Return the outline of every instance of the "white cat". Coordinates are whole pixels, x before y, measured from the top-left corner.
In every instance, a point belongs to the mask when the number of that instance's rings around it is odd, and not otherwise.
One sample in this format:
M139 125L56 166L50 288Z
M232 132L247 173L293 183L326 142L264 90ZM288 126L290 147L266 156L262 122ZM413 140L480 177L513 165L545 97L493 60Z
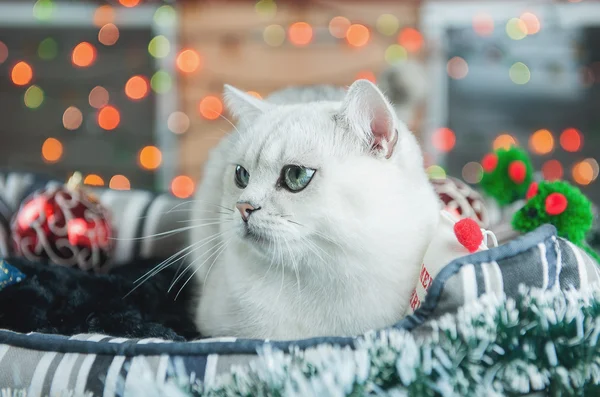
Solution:
M197 227L191 232L191 242L196 248L193 267L202 286L196 316L197 327L204 336L232 336L250 338L293 339L321 336L349 336L392 325L404 316L411 293L416 284L423 255L436 227L440 209L437 198L424 171L421 151L415 138L395 115L393 109L378 88L367 80L358 80L347 90L329 87L317 87L284 90L262 101L230 86L225 87L225 102L238 120L237 128L214 149L206 166L193 214Z

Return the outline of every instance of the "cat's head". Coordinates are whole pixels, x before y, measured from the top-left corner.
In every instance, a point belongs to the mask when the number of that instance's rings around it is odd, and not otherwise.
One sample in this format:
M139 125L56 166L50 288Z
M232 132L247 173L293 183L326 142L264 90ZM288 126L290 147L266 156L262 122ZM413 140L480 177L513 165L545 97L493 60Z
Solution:
M236 135L227 155L229 164L224 175L223 205L235 210L233 219L239 245L248 245L267 256L293 256L293 260L313 256L328 260L327 256L336 252L389 252L391 257L406 243L419 253L431 237L431 231L437 219L437 200L424 172L421 152L415 139L403 123L397 120L390 104L375 85L365 80L359 80L341 94L340 101L322 101L281 105L258 99L230 86L225 87L225 97L228 108L238 119Z

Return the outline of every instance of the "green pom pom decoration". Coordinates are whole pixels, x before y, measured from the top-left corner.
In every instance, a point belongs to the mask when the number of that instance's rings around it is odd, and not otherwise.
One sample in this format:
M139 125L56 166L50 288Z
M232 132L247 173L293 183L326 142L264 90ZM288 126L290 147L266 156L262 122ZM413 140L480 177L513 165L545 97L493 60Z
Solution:
M495 199L499 205L505 206L523 198L532 180L533 170L532 164L528 155L523 149L516 147L511 147L508 149L499 149L484 156L481 162L484 171L482 179L480 183L481 189L489 196Z
M578 188L565 181L555 181L551 182L544 181L531 183L526 194L527 202L513 217L512 222L513 229L525 234L544 224L553 224L557 230L557 235L566 239L579 246L595 258L600 259L597 253L587 246L586 236L592 226L593 216L591 203Z

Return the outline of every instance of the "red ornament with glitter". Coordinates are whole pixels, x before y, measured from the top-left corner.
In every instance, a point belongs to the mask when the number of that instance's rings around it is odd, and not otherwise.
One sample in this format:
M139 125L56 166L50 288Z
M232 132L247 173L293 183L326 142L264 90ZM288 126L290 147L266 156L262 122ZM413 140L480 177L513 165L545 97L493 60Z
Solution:
M46 260L54 264L69 267L76 266L83 270L104 273L108 270L114 247L109 213L96 198L81 187L81 175L76 172L66 185L50 186L35 192L25 200L11 222L12 237L17 254L31 260Z

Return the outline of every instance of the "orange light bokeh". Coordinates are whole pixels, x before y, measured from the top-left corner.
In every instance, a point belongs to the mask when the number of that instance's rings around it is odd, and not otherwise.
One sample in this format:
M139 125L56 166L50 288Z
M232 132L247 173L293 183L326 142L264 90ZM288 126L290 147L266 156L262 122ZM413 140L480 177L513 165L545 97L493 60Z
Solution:
M192 49L186 49L181 51L178 55L176 60L176 64L179 70L184 73L192 73L196 71L200 68L201 64L201 60L200 56L198 52Z
M115 17L114 9L109 5L103 5L98 7L94 13L93 21L95 26L100 27L105 25L114 21L114 15Z
M248 94L258 99L263 99L263 98L258 92L254 91L247 91Z
M140 3L140 0L119 0L119 3L124 6L129 8L134 7Z
M130 78L127 82L125 86L125 92L128 97L133 100L139 100L144 98L148 94L149 90L149 85L147 79L142 76L138 75Z
M116 190L130 190L131 187L129 179L123 175L115 175L110 179L109 186L110 188Z
M435 131L432 137L432 143L436 149L442 152L448 152L452 150L455 145L456 141L456 135L451 129L447 128L440 128Z
M145 146L139 153L138 159L141 167L148 170L152 170L157 169L160 165L162 161L162 153L157 147L153 146Z
M223 111L223 103L218 97L214 96L207 96L201 100L199 106L199 112L205 119L212 120L219 118Z
M589 185L594 179L594 170L592 166L588 161L582 161L576 164L575 164L572 170L572 175L575 182L581 185Z
M71 106L65 110L62 117L63 125L66 129L70 130L74 130L78 129L81 125L83 120L83 116L81 111L77 107Z
M296 22L291 25L288 30L288 37L291 43L297 46L305 46L309 44L312 40L313 36L313 30L311 25L305 22Z
M560 144L563 149L568 152L576 152L581 149L582 145L582 135L577 129L573 128L569 128L564 130L560 136Z
M521 15L520 20L524 22L526 26L526 31L528 35L532 35L537 33L540 31L541 27L540 21L536 15L530 12L526 12Z
M62 143L58 140L54 138L47 138L44 142L42 146L42 156L43 160L47 163L55 163L60 160L63 154L63 147Z
M98 34L98 38L99 42L106 46L110 46L115 44L118 40L120 35L119 30L115 24L111 23L106 23L100 30Z
M515 138L509 134L502 134L498 136L497 136L493 142L492 146L493 150L504 149L508 149L512 146L517 146L518 144Z
M120 122L120 112L113 106L109 106L102 107L99 111L97 117L98 122L99 126L105 130L113 130L119 126Z
M490 36L494 30L494 21L491 16L487 14L482 13L476 15L473 19L473 28L476 33L481 36L484 37Z
M554 148L554 139L552 134L549 130L545 129L541 129L532 134L529 141L529 145L531 150L535 153L541 155L550 153Z
M99 175L94 174L90 174L85 177L83 182L85 185L96 186L104 186L105 182L104 181Z
M376 83L376 78L375 74L371 71L361 71L356 75L355 80L358 80L363 79L371 81L372 83Z
M417 30L413 28L405 28L398 34L398 44L404 47L407 51L412 52L417 52L422 48L423 44L423 37L421 33Z
M16 85L22 86L27 84L32 81L33 75L33 71L30 65L24 61L20 61L12 68L11 75L12 82Z
M352 46L357 47L361 47L367 44L369 40L370 36L369 30L366 26L359 24L352 24L347 30L346 35L346 39L348 43Z
M454 79L464 79L467 75L469 70L467 62L461 57L455 56L448 61L447 66L447 72L450 77Z
M91 66L94 62L96 58L96 48L91 44L87 42L82 42L77 45L73 50L72 55L72 62L74 66L81 67L87 67Z
M548 161L543 164L542 169L543 178L549 181L558 180L562 178L564 173L563 167L561 163L557 160L553 159Z
M339 39L345 38L348 30L351 24L351 22L346 18L341 16L333 17L329 23L329 31L332 36Z
M195 187L194 181L190 177L183 175L181 175L174 178L171 183L171 191L174 196L180 198L186 198L190 197L194 193Z
M95 86L90 92L88 99L90 106L95 107L93 108L99 109L107 105L109 101L109 93L105 88L100 86Z

